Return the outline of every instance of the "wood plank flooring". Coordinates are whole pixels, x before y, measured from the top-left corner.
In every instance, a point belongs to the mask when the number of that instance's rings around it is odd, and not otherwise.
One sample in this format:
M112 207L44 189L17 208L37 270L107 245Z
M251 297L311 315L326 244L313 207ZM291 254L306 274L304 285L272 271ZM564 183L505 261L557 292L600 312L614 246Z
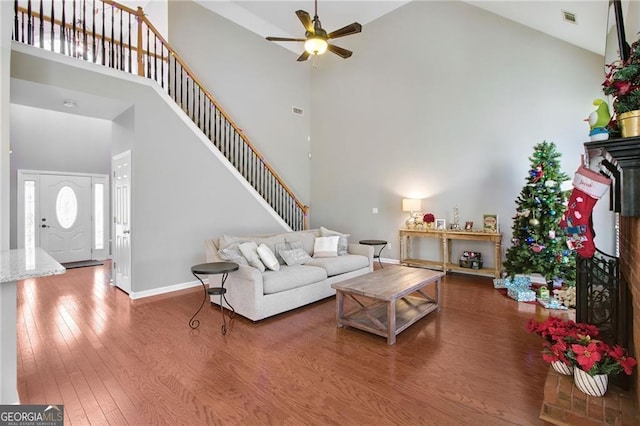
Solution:
M488 278L449 274L443 282L443 306L441 312L433 312L400 334L395 345L388 346L385 339L353 328L336 328L335 298L329 298L303 308L255 323L238 316L228 326L227 336L220 335L220 310L207 303L199 315L200 328L192 331L187 323L202 301L201 287L134 301L123 292L109 285L110 263L101 266L73 269L60 276L26 280L18 283L18 385L22 404L64 404L66 425L237 425L540 425L538 418L548 366L540 357L540 338L526 333L523 325L530 316L545 317L548 311L534 305L518 303L497 293Z

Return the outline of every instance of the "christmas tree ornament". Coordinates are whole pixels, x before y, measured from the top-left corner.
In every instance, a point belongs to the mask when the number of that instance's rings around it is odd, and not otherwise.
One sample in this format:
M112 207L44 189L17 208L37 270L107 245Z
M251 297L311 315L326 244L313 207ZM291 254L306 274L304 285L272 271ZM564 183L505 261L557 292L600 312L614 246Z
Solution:
M531 237L527 237L525 240L528 245L529 245L533 244L535 240Z
M540 253L545 247L544 245L534 244L531 246L531 250L535 253Z
M592 258L595 252L595 246L593 241L594 235L591 218L593 208L596 203L607 191L611 183L610 179L583 166L580 166L574 175L572 192L570 196L567 211L563 214L560 224L568 236L567 243L568 247L577 251L578 255L584 258Z
M529 220L529 224L533 226L535 226L539 225L540 221L538 219L534 218L533 218Z
M550 239L555 239L556 237L556 231L554 230L549 230L549 231L548 235Z

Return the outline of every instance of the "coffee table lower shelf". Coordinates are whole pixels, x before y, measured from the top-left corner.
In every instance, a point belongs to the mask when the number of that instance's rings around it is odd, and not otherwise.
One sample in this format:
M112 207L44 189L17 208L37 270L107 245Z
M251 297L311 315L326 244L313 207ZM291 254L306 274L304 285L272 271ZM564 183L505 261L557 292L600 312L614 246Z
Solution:
M374 301L369 305L362 308L351 311L338 319L338 327L348 326L375 334L387 338L389 344L395 343L395 337L400 333L419 320L430 313L438 309L439 306L437 302L420 297L406 296L395 301L388 302L382 301ZM391 303L395 303L395 317L393 321L388 320L390 315L389 311ZM347 294L358 303L359 302L354 295Z

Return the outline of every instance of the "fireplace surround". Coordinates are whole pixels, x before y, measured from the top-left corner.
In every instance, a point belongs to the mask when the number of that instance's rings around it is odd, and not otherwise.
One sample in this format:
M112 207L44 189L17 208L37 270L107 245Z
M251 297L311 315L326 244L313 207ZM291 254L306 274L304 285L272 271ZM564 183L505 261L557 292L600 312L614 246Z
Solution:
M629 349L636 358L640 356L640 136L631 138L615 139L605 141L589 142L584 144L588 161L592 166L594 162L607 170L612 178L612 187L610 193L612 210L620 214L619 229L619 275L622 285L626 287L627 301L622 303L626 303L629 311L620 326L624 328ZM632 377L631 387L636 399L636 403L640 408L640 375L637 369Z

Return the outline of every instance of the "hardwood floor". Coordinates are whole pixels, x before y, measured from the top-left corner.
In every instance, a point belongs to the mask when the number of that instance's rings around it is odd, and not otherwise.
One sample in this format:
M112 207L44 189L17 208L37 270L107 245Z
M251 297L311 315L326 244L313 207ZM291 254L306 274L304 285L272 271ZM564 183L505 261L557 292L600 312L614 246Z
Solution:
M427 316L399 335L396 344L388 347L384 338L349 328L336 328L334 297L257 323L235 316L225 337L220 334L220 310L207 303L199 315L200 328L192 331L187 323L203 299L201 287L132 302L125 293L109 285L110 262L102 266L73 269L60 276L27 280L18 283L18 382L21 404L64 404L66 425L102 424L167 425L241 424L312 425L320 424L433 425L540 425L538 418L548 366L540 359L541 339L525 332L524 323L530 316L546 317L543 308L510 300L493 289L491 279L460 275L447 275L443 284L443 309Z

